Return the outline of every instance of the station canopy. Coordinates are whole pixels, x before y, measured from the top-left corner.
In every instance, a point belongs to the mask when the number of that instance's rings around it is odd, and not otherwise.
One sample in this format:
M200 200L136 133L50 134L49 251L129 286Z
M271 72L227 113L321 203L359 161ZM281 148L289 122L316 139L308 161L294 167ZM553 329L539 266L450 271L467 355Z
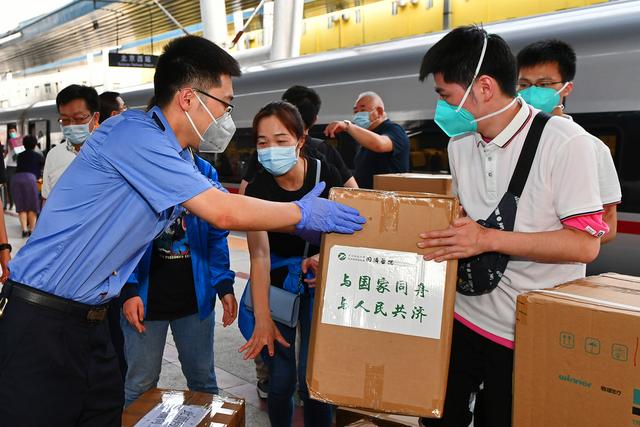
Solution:
M50 13L39 16L21 24L16 28L0 35L0 74L8 72L18 72L64 59L88 54L106 48L120 45L178 29L175 23L151 0L76 0ZM184 28L201 22L200 5L199 0L158 0ZM226 0L226 14L258 6L259 0Z

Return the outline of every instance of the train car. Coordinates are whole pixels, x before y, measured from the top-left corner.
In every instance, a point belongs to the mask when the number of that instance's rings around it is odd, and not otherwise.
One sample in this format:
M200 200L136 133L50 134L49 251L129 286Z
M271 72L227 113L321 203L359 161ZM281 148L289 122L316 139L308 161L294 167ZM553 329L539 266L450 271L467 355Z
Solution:
M599 258L589 266L589 273L608 271L640 275L640 265L637 261L640 244L640 168L634 163L640 156L640 76L640 2L617 2L602 5L498 23L485 26L489 32L498 33L508 41L514 53L531 42L556 37L571 44L579 57L574 90L567 104L567 112L588 131L603 140L611 148L623 190L623 202L618 208L618 237L611 243L603 246ZM238 131L226 152L211 159L219 171L222 180L231 191L237 188L248 159L254 148L250 128L253 116L262 105L279 98L286 88L294 84L306 85L317 90L323 101L318 123L311 131L319 136L327 122L350 118L355 97L364 91L375 91L382 96L391 119L403 125L411 139L411 169L417 172L448 173L448 162L446 148L448 139L432 120L437 98L430 81L422 85L418 80L418 70L423 54L445 33L435 33L422 36L266 63L245 68L242 76L233 83L236 94L234 116ZM0 111L0 138L5 139L7 126L16 126L23 132L46 131L48 145L58 143L61 137L54 100L26 107ZM129 106L143 109L153 92L151 84L120 91Z

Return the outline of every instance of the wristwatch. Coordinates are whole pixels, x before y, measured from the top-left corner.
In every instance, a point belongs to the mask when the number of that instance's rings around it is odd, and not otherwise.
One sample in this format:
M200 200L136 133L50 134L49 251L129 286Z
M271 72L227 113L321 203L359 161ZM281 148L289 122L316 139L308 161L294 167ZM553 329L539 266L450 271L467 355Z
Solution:
M12 246L8 243L0 243L0 251L7 249L8 249L10 253L12 250Z
M350 120L343 120L343 121L346 125L346 126L347 131L350 127L352 123Z

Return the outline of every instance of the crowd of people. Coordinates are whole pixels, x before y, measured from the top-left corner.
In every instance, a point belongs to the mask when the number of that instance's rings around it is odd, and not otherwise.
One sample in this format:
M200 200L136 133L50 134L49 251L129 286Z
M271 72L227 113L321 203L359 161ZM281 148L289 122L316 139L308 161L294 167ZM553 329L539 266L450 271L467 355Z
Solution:
M7 269L10 247L0 246L4 285L0 297L0 418L12 425L120 425L121 410L158 383L167 331L171 328L188 388L217 394L213 349L216 299L221 300L223 327L238 322L247 343L238 350L256 363L258 393L267 400L271 426L292 426L295 391L303 402L305 426L330 427L333 421L333 406L310 398L305 381L320 235L327 232L354 233L366 222L354 209L326 200L331 187L372 188L374 175L410 170L410 145L406 132L386 115L383 98L371 91L355 97L352 118L327 124L324 136L348 140L358 146L351 168L333 146L308 134L322 108L319 93L298 84L258 111L252 124L255 149L240 186L240 195L229 194L219 182L216 169L199 154L223 152L234 135L232 78L241 74L237 61L222 49L201 37L187 36L170 41L158 61L154 81L155 94L147 112L128 110L119 94L76 85L61 90L56 100L64 141L47 153L46 162L35 150L37 139L29 135L22 139L23 150L15 156L17 145L8 144L6 168L26 243ZM570 46L559 40L540 41L527 46L515 57L502 37L474 26L453 29L426 52L419 71L421 81L432 75L438 97L434 121L451 139L448 150L454 192L463 207L462 215L443 231L416 230L416 248L437 248L424 258L438 262L501 255L511 258L496 275L478 269L457 295L449 377L443 419L421 419L422 426L490 426L511 426L515 301L519 294L585 276L585 265L597 256L600 245L616 236L616 206L622 195L608 147L571 120L564 110L576 72L576 56ZM250 257L250 280L239 304L234 293L227 240L229 230L246 230ZM300 307L293 325L277 320L269 296L281 291L300 295ZM516 192L512 176L523 172L520 161L530 152L521 188ZM36 182L42 176L42 213ZM7 242L4 224L0 222L0 242ZM38 402L39 411L28 410L32 402Z

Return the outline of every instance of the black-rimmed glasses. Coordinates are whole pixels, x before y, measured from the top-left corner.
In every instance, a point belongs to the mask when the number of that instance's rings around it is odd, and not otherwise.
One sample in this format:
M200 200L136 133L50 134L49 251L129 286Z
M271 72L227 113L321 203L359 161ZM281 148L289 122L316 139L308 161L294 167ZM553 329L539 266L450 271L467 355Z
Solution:
M233 110L235 106L206 92L199 89L192 89L195 91L219 102L225 106L225 111L230 114Z

